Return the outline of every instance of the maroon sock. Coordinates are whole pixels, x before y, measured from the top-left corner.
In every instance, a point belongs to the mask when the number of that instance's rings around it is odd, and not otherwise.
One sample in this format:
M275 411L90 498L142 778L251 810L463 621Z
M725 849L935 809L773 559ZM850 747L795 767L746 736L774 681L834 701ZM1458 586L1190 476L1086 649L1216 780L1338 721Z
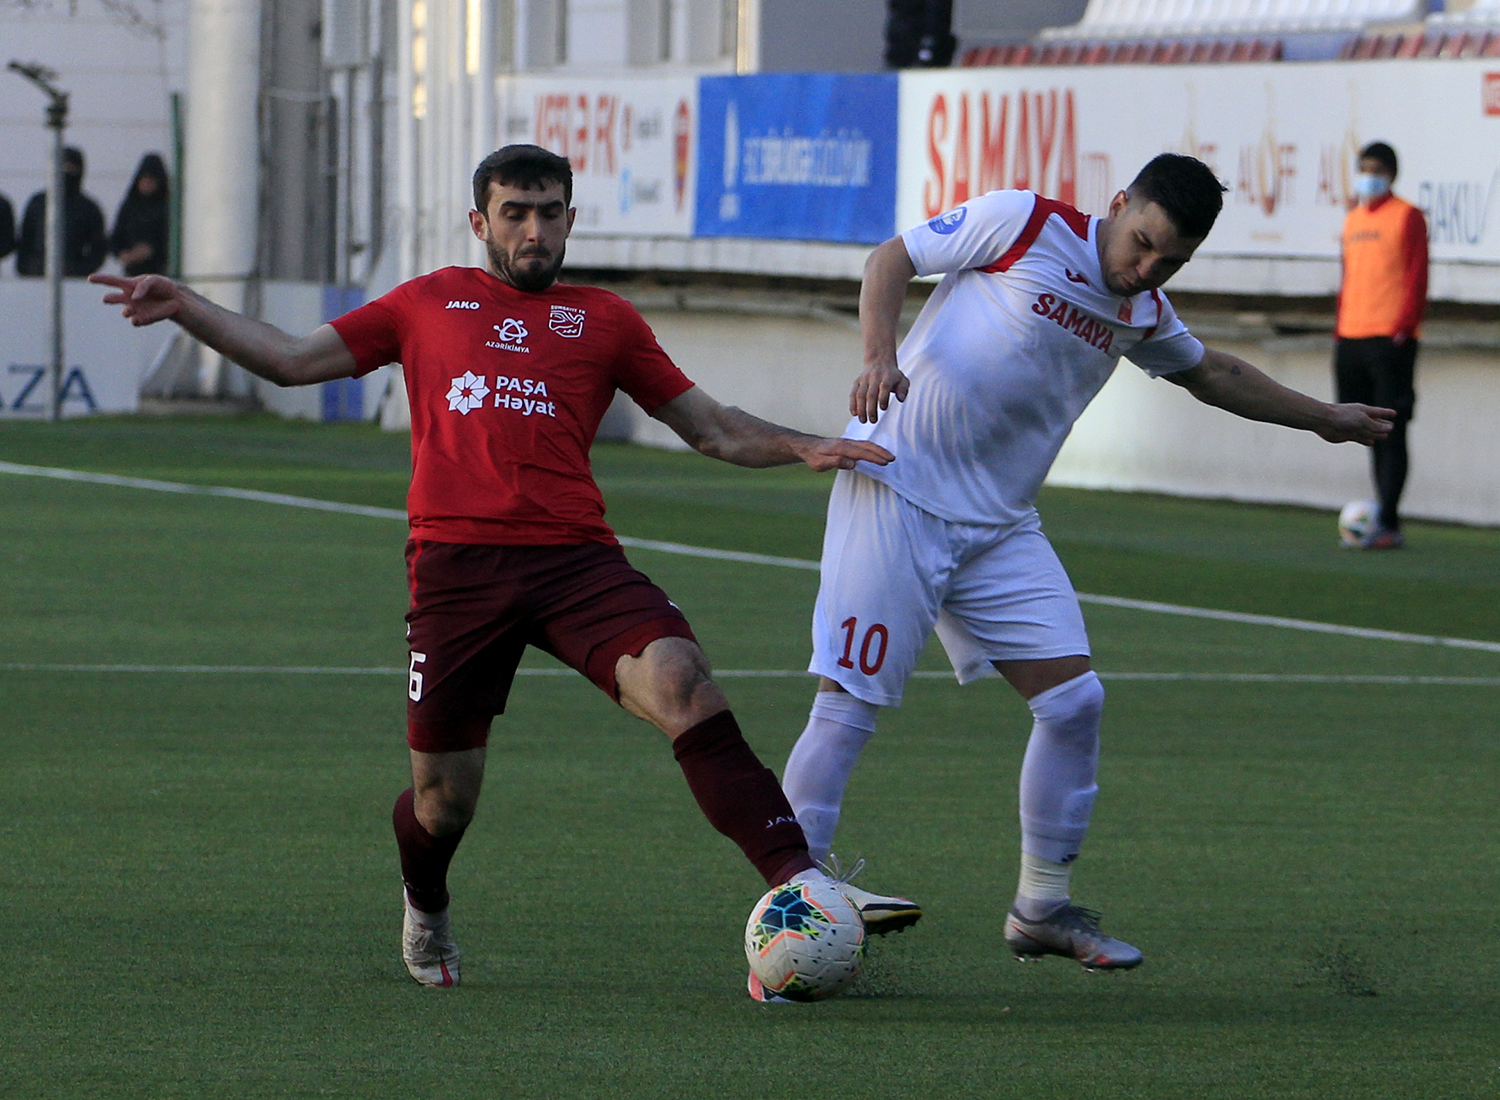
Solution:
M744 739L732 713L725 709L686 731L673 742L673 752L703 813L717 830L735 842L770 885L776 885L815 865L808 854L804 834L773 772L762 764Z
M448 908L450 899L446 884L447 869L463 835L464 830L442 837L435 837L423 827L414 812L414 789L408 788L398 796L393 812L393 823L399 850L403 878L408 896L414 908L425 913L439 913Z

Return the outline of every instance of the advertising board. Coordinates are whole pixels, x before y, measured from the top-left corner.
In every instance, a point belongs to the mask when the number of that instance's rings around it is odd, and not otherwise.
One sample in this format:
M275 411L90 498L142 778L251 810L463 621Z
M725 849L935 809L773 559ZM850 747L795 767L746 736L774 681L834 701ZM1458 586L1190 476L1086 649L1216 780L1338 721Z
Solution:
M1164 151L1193 154L1208 163L1228 187L1223 214L1198 255L1338 258L1341 221L1351 202L1357 149L1375 139L1394 145L1402 163L1395 191L1424 210L1428 218L1433 260L1500 264L1500 226L1495 209L1500 180L1500 66L1492 60L1445 60L1193 66L956 69L902 74L898 222L902 228L923 221L974 195L999 187L1028 187L1098 214L1149 158Z
M703 77L700 90L701 113L696 235L862 243L878 243L891 235L894 224L897 155L895 126L899 83L895 74L763 74L748 77Z
M570 158L574 171L574 201L578 211L574 235L689 237L693 230L698 80L692 77L639 79L511 77L498 80L497 145L529 141Z

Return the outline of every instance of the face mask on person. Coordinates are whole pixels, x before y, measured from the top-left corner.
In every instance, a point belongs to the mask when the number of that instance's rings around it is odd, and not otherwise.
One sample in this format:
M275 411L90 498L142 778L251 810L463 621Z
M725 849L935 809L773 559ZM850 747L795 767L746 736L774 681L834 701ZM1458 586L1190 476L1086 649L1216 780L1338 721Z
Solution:
M1382 176L1371 173L1358 173L1354 181L1354 191L1361 201L1370 202L1389 193L1390 189L1390 182Z

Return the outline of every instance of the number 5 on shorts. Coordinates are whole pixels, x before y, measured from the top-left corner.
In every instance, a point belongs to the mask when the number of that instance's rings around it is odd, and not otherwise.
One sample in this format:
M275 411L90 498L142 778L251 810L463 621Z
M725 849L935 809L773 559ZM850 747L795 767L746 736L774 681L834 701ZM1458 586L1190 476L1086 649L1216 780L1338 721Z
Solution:
M426 654L412 651L410 655L408 697L414 701L420 701L423 687L423 673L417 670L417 665L423 663L428 659Z
M878 672L883 663L888 648L888 630L884 624L876 623L869 627L865 632L859 653L859 669L865 676L873 675ZM840 625L846 634L844 652L837 662L840 667L852 669L856 666L851 658L855 638L858 631L857 619L851 616ZM877 647L872 660L871 656L872 645Z

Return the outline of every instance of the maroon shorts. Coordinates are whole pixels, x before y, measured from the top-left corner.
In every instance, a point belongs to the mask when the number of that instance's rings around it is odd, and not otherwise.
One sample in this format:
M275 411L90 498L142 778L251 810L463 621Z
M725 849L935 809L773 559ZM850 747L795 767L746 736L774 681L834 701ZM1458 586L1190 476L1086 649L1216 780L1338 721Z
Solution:
M503 712L518 663L527 644L543 650L578 671L616 700L615 665L621 656L637 656L652 641L664 637L695 638L683 614L645 575L631 567L620 547L598 543L557 546L514 546L445 543L412 539L406 547L412 610L407 614L410 667L407 739L411 748L424 752L460 751L485 745L492 717Z

